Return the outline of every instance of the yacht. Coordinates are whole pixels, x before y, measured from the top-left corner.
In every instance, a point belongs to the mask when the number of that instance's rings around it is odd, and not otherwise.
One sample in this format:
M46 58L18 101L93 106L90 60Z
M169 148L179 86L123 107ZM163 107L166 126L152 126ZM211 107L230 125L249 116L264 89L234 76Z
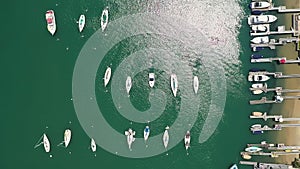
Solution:
M108 8L106 8L102 11L101 20L101 28L103 32L106 28L108 23Z
M258 152L262 150L262 148L256 147L249 147L245 149L245 151L253 153Z
M47 134L43 134L43 144L45 152L48 152L46 153L50 152L50 144L49 140L46 135Z
M253 82L251 81L258 82L262 82L266 81L270 79L271 78L265 75L249 75L248 77L248 81Z
M135 131L133 131L130 127L127 132L126 130L125 132L125 136L127 136L127 141L129 149L131 150L131 146L132 144L135 140L134 135L135 137Z
M271 4L269 2L261 1L259 2L251 2L250 7L252 9L262 9L270 7Z
M144 140L147 141L150 134L150 130L149 126L146 126L144 130Z
M91 147L92 152L95 152L96 150L96 144L94 139L92 137L90 145Z
M153 88L155 81L155 74L153 73L149 73L149 84L151 88Z
M262 24L271 23L277 20L277 17L273 15L252 15L248 17L248 23L249 25L258 24Z
M251 40L252 43L259 44L264 44L269 43L269 37L267 36L263 36L261 37L256 37Z
M177 92L178 88L178 83L176 74L171 74L171 88L174 96L176 97Z
M128 76L126 80L126 90L129 95L129 93L130 92L132 85L132 80L130 76Z
M54 35L56 31L56 24L55 15L53 10L49 10L47 11L45 17L46 15L47 27L48 31L52 34L50 35Z
M237 165L235 164L231 166L230 169L238 169Z
M199 86L199 80L197 76L194 76L193 82L193 86L195 94L197 94Z
M184 140L186 151L189 147L190 149L190 139L191 139L190 135L190 131L187 131L185 136L184 139Z
M106 87L110 80L111 76L111 69L109 66L106 70L104 77L104 86Z
M85 15L80 15L78 22L79 33L80 31L81 33L85 25Z
M64 133L64 143L65 147L69 147L68 146L71 140L71 130L70 129L66 129Z
M266 32L268 29L268 24L260 24L258 25L252 25L251 28L253 32Z
M168 125L165 129L163 136L163 144L165 148L167 148L169 141L169 136L168 129L169 131L169 127Z

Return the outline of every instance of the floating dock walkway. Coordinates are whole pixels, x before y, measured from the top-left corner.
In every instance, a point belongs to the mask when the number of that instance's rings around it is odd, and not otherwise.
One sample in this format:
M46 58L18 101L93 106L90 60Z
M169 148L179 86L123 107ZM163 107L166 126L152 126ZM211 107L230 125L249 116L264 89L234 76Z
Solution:
M246 152L241 152L242 157L243 156L247 155L254 156L252 155L257 156L263 156L278 157L284 155L298 155L300 154L299 150L298 152L294 152L278 151L274 151L270 152L252 152L254 153Z
M253 169L295 169L290 165L285 164L281 164L265 163L253 162L247 161L240 161L240 164L245 165L252 165L253 167Z
M263 114L260 112L253 112L253 115L250 116L251 119L262 119L266 121L269 119L274 119L274 121L278 122L293 121L300 121L300 118L283 118L282 115L267 115L266 111L264 114L263 112ZM262 114L263 115L260 115L258 114Z
M259 94L261 93L256 93L253 91L259 91L259 90L265 93L270 92L274 92L277 94L275 95L281 96L283 92L284 93L300 93L300 89L283 89L282 87L268 88L267 84L265 83L262 87L258 87L254 88L254 87L249 88L249 90L253 92L255 94Z
M263 97L259 100L251 100L248 102L252 105L259 104L264 104L279 103L283 103L281 102L285 99L300 99L300 96L277 96L279 95L275 96L275 100L269 100L265 97Z
M300 146L286 146L286 145L281 143L277 144L267 143L264 141L262 142L260 143L262 144L247 144L247 147L257 147L264 148L270 150L288 150L296 152L297 149L299 151L300 150Z
M273 76L275 78L300 78L300 74L295 74L283 75L282 72L270 72L264 71L252 72L250 71L248 75L248 79L251 79L251 76L258 75L266 75Z
M287 58L285 57L282 57L278 58L263 58L255 59L251 59L251 63L272 63L270 62L276 61L280 64L293 64L295 63L300 64L300 60L299 56L296 60L287 60Z
M251 47L253 51L257 51L257 48L265 48L267 47L271 49L275 49L276 47L276 46L280 45L284 45L291 42L295 42L298 43L299 41L300 40L296 37L288 37L286 38L279 38L279 40L274 39L270 39L269 43L265 43L257 44L251 43Z
M266 31L264 32L260 32L254 31L250 33L250 36L261 36L272 35L287 34L295 34L295 31L292 27L291 30L287 30L286 31L285 26L279 26L277 27L277 31L271 31L270 29L270 25L268 24L264 24L266 28ZM251 28L253 26L252 24Z
M270 126L264 125L263 127L259 124L254 124L256 125L251 126L250 130L254 133L254 132L265 131L278 131L283 129L281 128L292 127L300 127L300 124L275 124L273 128L269 127Z

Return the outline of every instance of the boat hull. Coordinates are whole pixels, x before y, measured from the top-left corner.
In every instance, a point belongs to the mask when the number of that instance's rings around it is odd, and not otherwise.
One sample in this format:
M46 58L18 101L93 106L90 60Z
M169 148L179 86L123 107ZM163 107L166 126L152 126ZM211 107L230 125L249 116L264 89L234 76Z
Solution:
M169 127L167 126L164 132L163 137L163 144L165 148L167 148L169 141L169 135L168 131Z
M154 73L149 73L149 85L152 89L154 87L155 81L155 77Z
M94 139L92 137L91 142L91 148L92 152L95 152L96 151L96 147L97 147Z
M108 23L108 9L104 9L102 12L101 17L101 28L103 32L106 28Z
M147 141L149 137L150 133L150 129L149 126L146 126L145 130L144 128L144 140Z
M64 143L65 147L69 147L68 146L71 140L71 130L70 129L66 129L64 133Z
M190 146L190 142L191 136L190 138L190 133L188 130L187 132L184 139L185 149L187 150Z
M249 25L260 24L265 24L275 22L277 19L277 17L273 15L252 15L248 17L248 23Z
M176 97L178 88L178 84L177 77L175 74L171 74L171 88L174 96Z
M132 85L132 80L130 76L128 76L126 80L126 90L129 95L129 93L130 92Z
M197 76L194 76L193 82L193 86L195 94L197 94L199 86L199 80Z
M106 70L104 77L104 86L106 87L110 80L111 76L111 69L109 66Z
M48 152L46 153L50 152L50 142L45 133L43 136L43 144L45 152Z
M56 22L55 15L53 10L48 10L46 13L45 18L46 16L47 26L47 30L51 33L52 37L55 33L56 31Z
M80 15L78 23L78 26L79 32L82 32L83 28L84 30L85 24L85 15Z

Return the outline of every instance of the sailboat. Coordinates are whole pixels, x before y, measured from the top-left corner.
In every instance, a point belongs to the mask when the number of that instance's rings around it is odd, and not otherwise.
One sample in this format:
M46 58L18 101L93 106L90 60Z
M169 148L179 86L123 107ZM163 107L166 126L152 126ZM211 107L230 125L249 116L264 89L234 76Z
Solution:
M174 96L176 97L177 92L178 88L178 83L176 74L171 74L171 88Z
M150 134L150 130L149 126L146 126L144 130L144 137L145 143L147 141Z
M126 90L129 95L129 93L130 92L132 85L132 80L130 76L128 76L126 80Z
M36 148L43 144L45 152L48 152L46 153L50 152L50 142L48 138L45 133L44 133L40 139L39 138L38 143L33 147ZM44 140L41 142L39 141Z
M169 131L169 127L168 125L165 129L163 136L163 143L165 148L167 148L169 141L169 136L168 129Z
M111 69L109 66L106 70L104 77L104 86L106 87L110 80L111 76Z
M94 152L96 151L96 144L94 139L92 137L91 142L91 144L90 145L93 153Z
M71 130L70 129L66 129L64 133L64 143L65 147L69 147L68 146L71 140Z
M106 29L108 22L108 8L107 8L103 10L101 16L101 26L102 32Z
M85 15L80 15L78 23L79 32L83 32L82 31L85 25Z
M130 127L127 132L126 130L125 132L125 136L127 136L127 140L128 146L131 152L132 149L131 148L132 143L135 141L134 135L135 137L135 131L133 131Z
M195 94L197 94L199 86L199 80L197 76L194 76L193 82L193 86Z
M190 135L190 131L187 131L185 136L184 139L184 140L186 151L189 147L190 149L190 139L191 139Z

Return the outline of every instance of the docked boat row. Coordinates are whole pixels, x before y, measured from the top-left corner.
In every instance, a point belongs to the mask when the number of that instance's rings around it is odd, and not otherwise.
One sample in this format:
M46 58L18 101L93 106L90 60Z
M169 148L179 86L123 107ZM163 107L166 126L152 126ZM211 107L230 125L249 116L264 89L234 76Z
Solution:
M45 15L47 24L47 29L53 37L53 35L55 34L57 27L56 29L56 25L55 14L53 10L48 10ZM108 7L106 7L102 12L100 19L101 29L103 31L105 30L108 24ZM77 22L78 24L78 28L79 32L82 32L85 26L86 20L85 15L81 14Z
M129 128L126 132L125 130L125 135L126 137L129 150L132 151L132 145L135 140L135 136L134 138L136 132L133 129ZM170 139L169 132L168 132L170 128L168 127L170 126L166 126L163 135L162 139L165 149L167 149L169 142ZM189 147L190 149L190 142L191 140L190 131L187 131L185 135L183 141L184 139L184 145L186 150L188 150ZM144 130L144 140L146 144L150 134L150 130L149 126L146 126Z
M170 79L171 89L174 96L176 97L178 89L178 82L176 74L171 74ZM112 71L110 67L107 67L107 68L104 74L104 87L106 87L111 79ZM127 94L129 94L132 86L132 78L129 76L128 75L125 84ZM193 81L193 87L195 94L197 94L199 87L199 80L197 76L194 76ZM155 75L152 71L150 74L149 72L149 85L152 89L154 87L155 81Z

